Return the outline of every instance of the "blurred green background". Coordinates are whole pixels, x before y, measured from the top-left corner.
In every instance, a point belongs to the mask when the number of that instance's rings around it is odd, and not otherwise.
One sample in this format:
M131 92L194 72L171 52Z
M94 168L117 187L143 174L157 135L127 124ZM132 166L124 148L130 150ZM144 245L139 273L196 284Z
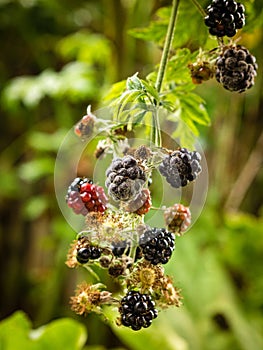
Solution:
M124 79L138 71L143 79L160 60L161 50L151 43L146 43L128 35L126 30L147 25L158 7L169 5L171 1L151 0L144 1L136 0L0 0L0 29L1 47L0 76L1 96L0 213L1 217L0 250L1 273L0 278L0 350L27 349L82 349L84 345L89 350L120 349L141 350L146 348L172 350L263 350L263 213L262 209L263 183L262 159L263 155L263 91L262 68L263 55L262 18L262 1L243 1L248 8L247 31L243 32L241 41L257 58L259 68L255 86L246 94L230 94L214 81L205 83L196 90L206 101L213 126L201 130L200 141L205 152L209 171L209 192L203 211L192 229L182 238L177 240L176 253L166 269L182 290L184 304L181 308L163 311L150 328L137 333L105 323L97 316L77 317L70 309L68 302L78 282L87 277L83 272L68 269L64 263L69 245L75 237L75 233L65 220L57 204L53 182L54 165L59 146L68 131L84 114L89 103L95 110L104 94L114 82ZM196 19L203 27L201 15L196 12ZM85 170L88 176L92 174L92 169L87 165ZM196 49L194 41L186 44L191 49ZM28 333L39 340L29 342ZM201 1L204 7L210 1ZM25 312L11 315L18 310ZM38 328L49 323L46 328Z

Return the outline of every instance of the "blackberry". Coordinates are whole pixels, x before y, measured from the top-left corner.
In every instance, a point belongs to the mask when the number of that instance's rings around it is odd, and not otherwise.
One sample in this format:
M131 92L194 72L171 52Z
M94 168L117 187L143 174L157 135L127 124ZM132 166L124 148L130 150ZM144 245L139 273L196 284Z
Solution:
M69 207L73 209L76 214L80 214L85 215L89 212L99 212L104 213L106 209L107 201L108 201L103 188L100 186L94 185L92 181L86 178L78 178L73 181L69 187L67 192L66 201Z
M175 247L175 237L173 233L168 231L163 228L153 228L148 230L143 233L139 240L139 246L141 247L144 258L148 261L155 265L160 264L158 263L166 264L169 260L172 254Z
M85 247L82 247L77 250L76 258L79 263L82 264L86 264L90 259L93 260L99 259L101 255L101 251L99 247L95 246L89 246Z
M225 36L232 37L236 34L237 30L242 28L245 24L245 9L243 5L233 0L212 0L211 4L206 8L207 15L205 18L205 24L209 29L209 33L214 36L221 37Z
M138 195L125 206L125 209L126 211L135 213L139 215L143 215L147 213L150 209L152 204L151 199L150 191L147 189L143 189Z
M77 136L83 139L88 138L93 133L95 121L95 116L90 112L88 112L88 114L82 117L82 118L75 126L74 131Z
M166 180L172 187L177 188L186 186L190 182L196 179L196 178L201 171L200 160L201 162L201 155L196 151L190 151L185 148L181 148L172 152L167 156L164 159L159 168L160 173L166 178Z
M179 235L183 232L187 230L191 223L191 214L189 208L184 206L181 204L175 204L171 207L167 208L164 212L164 219L167 226L170 231L176 233L177 231Z
M121 317L121 322L123 326L129 327L136 331L141 329L142 327L145 328L149 327L154 319L158 316L158 312L155 308L155 304L150 295L144 294L139 293L141 292L134 291L130 291L121 299L120 304L119 310Z
M257 66L255 57L243 46L237 45L238 46L225 47L223 52L218 58L216 62L216 73L215 75L218 82L222 84L224 88L231 91L235 91L240 93L250 88L254 85L254 79L257 74Z
M137 160L133 157L128 155L121 158L115 158L110 166L106 172L107 179L106 180L106 186L108 189L109 194L114 200L119 201L126 201L130 200L136 196L140 192L142 187L146 180L146 175L142 168L139 166Z

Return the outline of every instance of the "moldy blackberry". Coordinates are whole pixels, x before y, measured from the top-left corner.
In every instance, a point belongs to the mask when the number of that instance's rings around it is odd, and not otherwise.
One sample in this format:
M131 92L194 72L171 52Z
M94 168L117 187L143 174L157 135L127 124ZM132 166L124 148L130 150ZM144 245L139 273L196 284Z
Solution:
M104 213L106 209L107 201L108 201L103 188L100 186L94 185L92 181L86 178L78 178L73 181L69 187L67 192L66 201L69 207L73 209L76 214L80 214L85 215L89 212L93 212L92 211Z
M142 187L146 180L146 175L142 168L139 166L137 160L133 157L128 155L121 158L115 158L110 166L106 172L107 179L106 180L106 186L108 189L109 194L114 200L119 201L126 201L130 200L136 196L140 192Z
M146 328L150 326L152 322L152 320L158 316L158 312L155 308L155 304L152 300L150 296L146 294L142 294L136 291L130 291L121 299L120 304L119 310L121 318L121 322L123 326L129 327L136 331L142 328Z
M143 255L146 260L151 262L153 265L157 265L159 263L166 264L169 260L172 254L175 247L175 238L174 234L170 232L163 228L153 228L144 232L140 238L139 242L139 246L141 247Z
M160 173L165 177L167 181L172 187L177 188L186 186L189 182L195 180L197 176L201 171L200 161L202 156L196 151L190 151L185 148L181 148L172 152L165 157L159 168Z
M207 14L205 18L205 24L209 29L209 34L216 36L221 37L225 36L232 37L236 34L237 30L242 28L245 24L245 14L244 16L245 9L243 5L233 0L213 0L206 10Z
M224 88L231 91L242 92L250 88L254 85L254 79L257 74L257 66L255 57L243 46L237 45L238 46L225 47L222 53L218 58L216 62L216 73L215 75L218 82L222 84Z

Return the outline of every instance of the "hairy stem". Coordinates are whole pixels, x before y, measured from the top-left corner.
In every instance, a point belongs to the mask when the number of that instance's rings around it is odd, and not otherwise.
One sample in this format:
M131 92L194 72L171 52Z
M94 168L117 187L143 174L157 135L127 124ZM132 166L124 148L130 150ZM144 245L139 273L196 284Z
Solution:
M178 10L180 0L173 0L172 6L172 10L170 19L168 27L165 41L160 64L157 76L156 85L156 89L160 94L161 90L162 84L164 77L167 64L174 34L175 26ZM152 117L152 136L151 138L153 143L158 147L162 147L161 133L159 120L159 116L158 105L156 111L153 112Z
M202 7L197 0L191 0L197 8L198 10L202 15L203 16L205 17L207 14L206 12Z
M171 48L173 38L177 14L178 12L178 8L180 0L173 0L172 9L171 15L169 23L163 51L162 55L159 69L157 77L156 86L157 91L160 92L168 60L169 53Z

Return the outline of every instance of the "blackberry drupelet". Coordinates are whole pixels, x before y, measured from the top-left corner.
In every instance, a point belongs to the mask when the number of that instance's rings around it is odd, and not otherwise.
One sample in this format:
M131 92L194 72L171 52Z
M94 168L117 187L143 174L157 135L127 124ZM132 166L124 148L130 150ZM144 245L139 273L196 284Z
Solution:
M257 74L257 66L255 57L243 46L237 45L238 46L225 47L223 52L218 58L216 62L216 73L215 75L218 82L222 84L224 88L231 91L235 91L240 93L250 88L254 85L254 79Z
M68 192L66 197L66 201L69 207L73 209L76 214L80 214L85 215L89 212L93 212L92 211L104 213L106 209L107 202L108 200L104 192L104 189L100 186L94 185L92 181L86 178L81 178L77 177L71 184L68 189Z
M166 180L172 187L177 188L186 186L190 182L196 179L198 175L201 171L200 160L201 162L201 155L196 151L190 151L185 148L181 148L172 152L167 156L164 159L159 168L160 173L166 178Z
M120 302L119 310L121 318L121 322L123 326L129 327L136 331L141 329L142 327L145 328L149 327L154 319L158 316L158 312L155 308L155 304L152 300L150 296L146 294L142 294L136 291L130 291L124 296Z
M232 37L236 34L237 30L242 28L245 24L245 9L243 5L233 0L212 0L211 4L206 8L207 15L205 18L205 24L209 29L209 33L216 36L221 37L225 36Z
M135 197L141 190L143 185L146 181L146 177L145 173L141 167L139 166L137 161L134 157L127 155L122 158L118 158L114 159L112 163L106 172L107 179L106 180L106 186L108 189L109 194L114 200L119 201L128 201Z
M85 264L90 260L95 260L101 257L101 251L99 247L95 246L88 246L86 247L82 247L77 250L76 258L79 263L81 264Z
M165 209L164 214L164 219L167 226L170 231L178 234L179 235L185 231L187 230L191 223L191 214L189 208L181 204L174 204L174 205Z
M173 233L168 231L163 228L153 228L148 230L143 233L139 240L139 246L141 247L144 258L149 261L154 265L156 265L160 263L165 264L169 261L175 247L175 237Z

